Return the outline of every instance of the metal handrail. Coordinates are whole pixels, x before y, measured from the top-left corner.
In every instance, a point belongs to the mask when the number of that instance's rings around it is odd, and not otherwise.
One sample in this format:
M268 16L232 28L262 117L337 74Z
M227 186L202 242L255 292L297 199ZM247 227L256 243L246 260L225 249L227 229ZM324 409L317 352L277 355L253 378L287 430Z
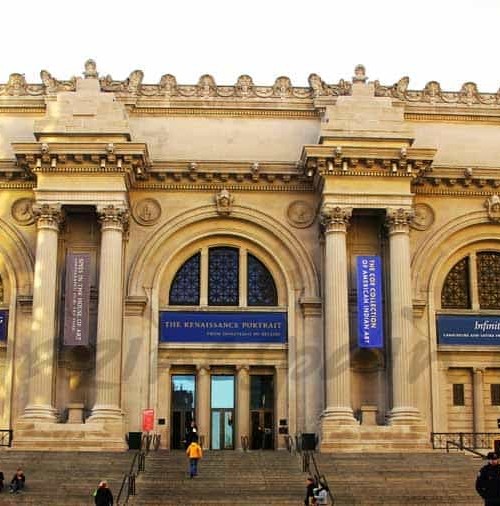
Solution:
M328 494L332 505L334 505L334 497L325 475L321 472L314 456L314 451L308 450L303 452L303 463L304 471L308 473L311 476L313 476L316 483L321 483L325 485L328 491ZM314 472L311 468L311 460L313 464Z
M295 441L293 436L289 435L285 435L284 438L286 447L289 453L294 454L292 453L297 453L297 450Z
M446 445L448 441L452 441L457 444L470 448L481 449L490 449L494 447L494 441L500 438L500 433L466 432L449 432L443 433L431 432L431 441L433 449L446 449Z
M129 472L124 475L120 489L117 497L116 504L127 504L128 500L131 495L136 495L136 478L140 472L145 472L145 463L146 453L142 451L135 452L135 454L130 467ZM125 493L125 483L127 483L126 494L122 502L120 502L123 493ZM137 462L137 471L134 470Z
M11 447L13 438L13 430L11 429L0 429L0 446L7 447Z
M473 454L482 458L486 457L481 453L473 449L455 442L453 441L447 441L446 444L446 450L448 454L449 452L449 448L450 446L455 447L460 450L463 451L467 451Z

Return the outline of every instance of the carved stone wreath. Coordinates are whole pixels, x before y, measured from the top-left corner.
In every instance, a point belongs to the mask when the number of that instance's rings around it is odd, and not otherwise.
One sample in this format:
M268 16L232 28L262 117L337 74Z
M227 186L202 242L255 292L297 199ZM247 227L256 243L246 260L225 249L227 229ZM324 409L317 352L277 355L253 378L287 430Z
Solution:
M410 223L410 226L414 229L421 231L426 230L433 224L435 219L435 215L434 211L430 205L423 203L419 203L414 206L414 215L413 219Z
M32 207L35 200L28 198L22 198L15 201L12 206L11 211L12 216L17 223L24 226L34 224L35 218Z
M293 226L297 228L307 228L314 222L315 216L314 210L312 206L308 203L304 201L298 200L293 202L288 206L286 214L289 223Z
M157 200L151 198L147 198L139 201L134 205L132 214L135 221L140 224L145 226L149 226L153 225L159 221L161 214L161 206Z

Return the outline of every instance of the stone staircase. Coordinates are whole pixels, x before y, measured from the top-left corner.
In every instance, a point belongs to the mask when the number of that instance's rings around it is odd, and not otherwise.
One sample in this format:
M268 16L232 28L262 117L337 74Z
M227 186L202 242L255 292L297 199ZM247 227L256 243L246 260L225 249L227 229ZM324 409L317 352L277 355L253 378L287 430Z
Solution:
M92 494L100 480L106 479L115 497L118 493L123 476L129 470L133 457L133 452L36 452L14 451L5 449L0 451L0 470L5 474L5 486L3 491L0 495L0 506L7 505L23 505L52 506L68 505L73 506L94 505ZM19 494L9 494L8 485L17 467L21 467L26 472L26 490Z
M478 470L487 462L469 456L457 453L436 453L419 453L351 454L315 454L316 460L321 471L326 477L335 498L335 506L390 506L428 506L432 505L449 506L456 505L479 506L484 504L475 491L475 480Z
M303 498L305 494L305 475L301 471L300 459L284 451L253 451L249 452L227 451L206 451L199 465L199 476L190 479L188 473L188 461L183 451L160 451L149 453L146 462L146 472L140 475L136 483L137 495L130 500L129 504L138 505L186 506L223 505L223 504L257 506L263 505L298 506L303 505Z

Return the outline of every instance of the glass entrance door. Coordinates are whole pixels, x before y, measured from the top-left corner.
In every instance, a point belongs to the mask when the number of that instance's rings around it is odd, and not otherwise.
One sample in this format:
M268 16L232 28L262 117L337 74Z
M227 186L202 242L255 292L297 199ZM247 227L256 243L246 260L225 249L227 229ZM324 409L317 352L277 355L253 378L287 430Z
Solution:
M234 449L234 444L234 376L220 375L213 375L211 378L211 446L213 450Z
M251 432L250 449L274 449L274 379L272 375L251 375L250 418L251 416L250 424Z
M190 427L191 421L195 420L195 385L196 383L194 375L172 375L172 398L171 431L171 449L183 449L187 432Z

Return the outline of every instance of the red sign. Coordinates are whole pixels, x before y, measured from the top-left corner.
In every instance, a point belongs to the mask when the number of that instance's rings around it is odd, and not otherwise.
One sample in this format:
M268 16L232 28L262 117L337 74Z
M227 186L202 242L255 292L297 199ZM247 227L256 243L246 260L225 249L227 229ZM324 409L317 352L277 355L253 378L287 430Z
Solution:
M142 419L142 431L144 432L148 432L153 431L154 427L154 410L152 409L145 409L147 410L143 410Z

